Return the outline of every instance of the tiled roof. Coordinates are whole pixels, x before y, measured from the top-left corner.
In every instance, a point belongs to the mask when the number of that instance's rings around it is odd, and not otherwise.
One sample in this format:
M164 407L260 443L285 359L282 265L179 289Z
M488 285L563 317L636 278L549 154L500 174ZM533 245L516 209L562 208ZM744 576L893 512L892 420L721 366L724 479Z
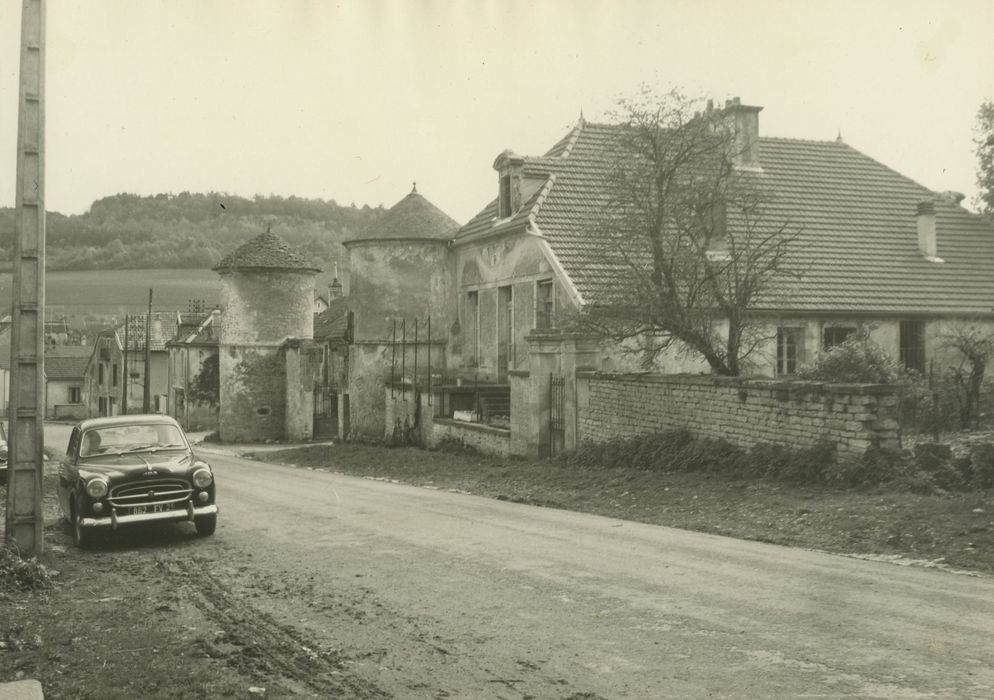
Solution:
M405 238L450 240L459 228L459 224L414 189L381 217L366 231L353 240Z
M348 327L349 297L339 297L331 301L328 308L314 315L314 329L313 336L315 340L341 340L345 338Z
M153 312L151 316L151 351L166 351L166 343L176 336L178 327L177 313ZM136 315L128 317L127 340L127 351L132 352L145 351L146 315ZM123 324L118 332L122 346L125 341L125 330Z
M44 362L45 375L48 380L70 380L83 378L90 358L93 352L93 347L87 346L56 346L46 348Z
M765 219L770 222L788 222L801 230L791 249L790 269L804 272L799 279L759 302L756 307L784 311L977 314L994 311L994 228L975 215L842 142L760 138L760 160L763 172L756 175L773 195ZM585 301L596 301L610 292L611 283L622 270L608 268L598 251L602 248L588 225L607 201L607 175L616 127L581 122L543 157L525 159L524 176L545 178L545 183L510 220L496 221L496 199L461 229L456 240L488 231L525 228L533 220ZM943 263L927 261L917 248L916 203L928 199L935 201L938 256Z
M207 346L217 346L219 342L219 328L215 322L220 316L208 312L208 314L198 314L195 319L193 314L180 314L181 323L174 337L168 341L166 345L178 345L176 344Z
M220 261L213 269L220 273L237 270L265 269L294 270L320 272L320 268L307 261L302 254L277 235L267 231L239 247Z

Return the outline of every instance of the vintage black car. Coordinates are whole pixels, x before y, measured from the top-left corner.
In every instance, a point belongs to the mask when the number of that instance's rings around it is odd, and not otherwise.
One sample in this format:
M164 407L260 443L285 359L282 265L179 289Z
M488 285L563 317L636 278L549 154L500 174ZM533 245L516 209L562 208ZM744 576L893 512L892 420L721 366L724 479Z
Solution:
M125 415L84 420L75 426L59 468L58 496L63 515L71 522L74 542L81 547L88 545L100 529L113 529L139 523L170 521L192 521L201 537L215 533L218 511L215 501L215 483L212 468L195 454L179 424L170 417L158 415Z

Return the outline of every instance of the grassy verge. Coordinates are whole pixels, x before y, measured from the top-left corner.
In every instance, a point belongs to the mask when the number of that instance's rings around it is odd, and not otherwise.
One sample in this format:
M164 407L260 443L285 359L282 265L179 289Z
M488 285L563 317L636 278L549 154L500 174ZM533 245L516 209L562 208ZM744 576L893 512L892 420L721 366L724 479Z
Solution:
M352 475L395 480L420 486L461 491L504 500L553 507L740 538L846 554L878 556L994 574L994 489L967 492L919 494L886 486L843 487L830 485L802 486L754 477L746 479L720 473L650 471L628 467L601 467L564 461L500 459L465 451L430 451L351 444L300 447L255 455L260 459L306 468L319 468Z

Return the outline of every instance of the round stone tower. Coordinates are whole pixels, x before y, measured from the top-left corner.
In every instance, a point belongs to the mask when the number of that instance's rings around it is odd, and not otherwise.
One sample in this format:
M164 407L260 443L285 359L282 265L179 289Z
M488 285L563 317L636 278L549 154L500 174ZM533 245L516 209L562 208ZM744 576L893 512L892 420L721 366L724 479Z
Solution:
M213 268L221 277L221 317L219 347L220 406L219 415L219 433L222 441L233 442L284 438L286 430L286 368L280 347L289 339L313 339L313 300L315 276L320 270L276 235L267 231L234 251Z
M416 318L423 325L430 316L434 327L432 358L434 368L444 367L445 337L454 313L452 261L449 244L460 225L419 193L416 187L389 210L364 236L343 242L347 252L350 307L354 313L354 344L350 357L349 383L351 432L381 438L384 430L384 375L389 376L391 365L400 356L393 346L394 334L401 332L401 319L406 319L411 336L404 345L411 353L408 363L413 360L413 323ZM428 358L426 329L422 326L418 340L420 363Z

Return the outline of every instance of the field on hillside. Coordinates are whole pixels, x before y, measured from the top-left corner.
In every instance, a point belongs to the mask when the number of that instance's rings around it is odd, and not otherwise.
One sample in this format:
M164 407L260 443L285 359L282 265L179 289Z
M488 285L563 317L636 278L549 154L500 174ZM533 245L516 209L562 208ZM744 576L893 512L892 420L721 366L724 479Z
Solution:
M149 288L153 288L153 311L186 311L191 299L202 299L209 307L219 301L220 279L216 272L205 269L137 269L131 270L52 271L46 274L46 303L51 318L65 317L71 321L92 316L122 316L126 313L142 313L147 309ZM10 312L12 289L12 274L0 272L0 317ZM326 283L322 274L316 282L319 290Z
M133 270L63 271L48 272L46 276L46 305L55 313L61 307L68 317L84 311L100 313L136 313L147 309L149 287L153 289L153 309L158 310L186 309L190 299L202 299L209 304L217 303L219 294L219 276L211 270L184 269L180 270L156 269ZM0 276L0 309L10 309L12 291L12 274L3 272Z

